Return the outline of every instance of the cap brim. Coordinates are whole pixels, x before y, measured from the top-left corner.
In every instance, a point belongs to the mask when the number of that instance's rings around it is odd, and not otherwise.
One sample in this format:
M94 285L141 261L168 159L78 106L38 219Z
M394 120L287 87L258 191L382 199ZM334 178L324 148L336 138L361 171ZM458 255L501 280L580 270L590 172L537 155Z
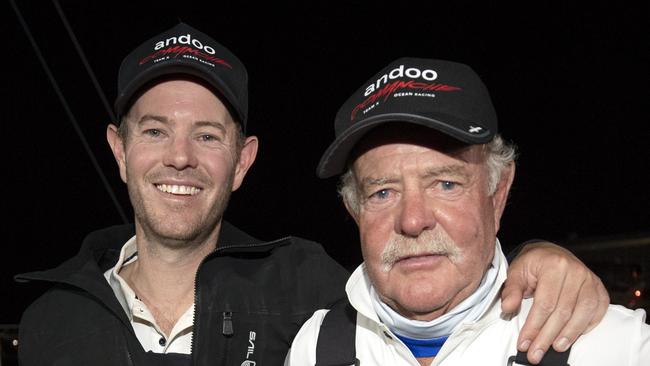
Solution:
M246 119L245 115L236 104L237 99L231 89L220 79L211 73L204 70L199 66L195 66L181 60L169 60L164 63L151 67L146 71L141 73L126 86L115 102L116 117L121 118L127 111L127 109L133 101L134 97L139 90L148 83L156 79L167 75L182 74L193 76L201 79L207 82L219 92L219 97L225 98L224 103L229 110L240 122L245 123Z
M317 168L317 175L321 178L327 178L342 173L349 157L351 151L364 135L373 129L383 124L391 122L409 123L432 128L463 142L469 144L481 144L489 142L493 138L494 132L484 128L482 133L474 134L455 128L441 120L449 120L450 116L439 116L440 119L424 117L419 115L400 113L391 113L371 117L364 121L358 123L353 127L348 129L336 138L334 142L329 146L321 158Z

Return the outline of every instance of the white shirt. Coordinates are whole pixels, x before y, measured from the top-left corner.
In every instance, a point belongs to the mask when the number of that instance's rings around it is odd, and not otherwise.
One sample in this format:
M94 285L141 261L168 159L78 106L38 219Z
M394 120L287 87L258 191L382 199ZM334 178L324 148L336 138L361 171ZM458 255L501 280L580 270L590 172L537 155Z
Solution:
M132 236L122 247L117 264L112 268L106 271L104 275L109 283L132 325L136 335L145 351L151 351L157 353L174 353L191 354L191 348L194 312L194 305L190 306L175 324L167 339L156 322L152 314L143 301L137 298L135 293L124 279L119 275L119 271L125 266L130 264L137 260L136 236Z
M508 357L515 355L517 338L532 304L532 299L524 300L520 312L512 317L501 313L499 290L506 278L507 262L498 244L496 253L500 258L501 264L494 288L489 295L492 299L491 305L477 321L461 323L453 332L431 364L448 366L461 365L485 365L506 366ZM646 313L642 310L632 310L611 304L605 317L593 330L579 338L572 348L568 362L572 366L624 366L650 366L650 326L644 323ZM355 343L356 356L362 365L420 366L410 350L379 320L371 303L370 296L371 284L363 264L354 271L347 283L346 290L349 301L358 312ZM314 365L317 341L321 323L328 310L318 310L300 329L285 360L285 365Z

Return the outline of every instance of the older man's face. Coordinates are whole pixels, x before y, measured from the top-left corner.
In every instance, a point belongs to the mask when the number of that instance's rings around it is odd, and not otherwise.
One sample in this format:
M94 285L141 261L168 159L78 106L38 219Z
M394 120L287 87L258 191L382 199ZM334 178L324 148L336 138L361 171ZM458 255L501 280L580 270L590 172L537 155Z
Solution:
M488 175L482 146L464 147L452 146L448 139L428 129L406 127L402 125L377 131L364 139L360 155L352 166L359 185L361 203L358 213L353 213L359 226L364 260L371 280L382 300L403 315L413 319L430 320L443 314L471 294L478 286L494 254L496 232L509 185L508 181L500 184L495 194L489 195L487 184Z

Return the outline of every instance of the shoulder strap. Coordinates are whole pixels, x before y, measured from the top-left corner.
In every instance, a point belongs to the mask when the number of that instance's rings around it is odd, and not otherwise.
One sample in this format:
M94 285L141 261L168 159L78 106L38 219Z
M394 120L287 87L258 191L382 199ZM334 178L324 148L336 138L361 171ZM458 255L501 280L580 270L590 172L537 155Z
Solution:
M537 366L571 366L568 364L568 360L571 349L571 347L564 352L559 352L555 351L551 346ZM519 365L534 366L528 362L527 357L525 352L518 351L516 356L511 356L509 357L507 366Z
M346 366L359 364L356 358L355 338L356 330L356 310L349 303L346 297L337 302L325 316L321 325L317 342L316 353L316 366Z
M321 325L317 342L316 351L316 366L341 366L360 365L356 357L355 339L356 333L356 311L349 303L347 298L344 298L337 302L325 316ZM564 352L557 352L551 347L545 354L541 361L537 366L569 366L568 359L571 349L571 347ZM528 366L535 366L528 362L526 353L518 351L516 356L510 356L508 360L507 366L521 365Z

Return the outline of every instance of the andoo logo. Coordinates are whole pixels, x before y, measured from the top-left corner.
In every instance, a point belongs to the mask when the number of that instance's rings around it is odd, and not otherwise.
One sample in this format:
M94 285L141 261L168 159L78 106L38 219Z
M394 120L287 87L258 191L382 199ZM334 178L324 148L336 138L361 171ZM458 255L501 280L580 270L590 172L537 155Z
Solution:
M155 45L154 50L158 50L164 47L169 46L170 43L176 44L177 40L179 44L191 45L200 50L204 50L206 52L211 55L215 55L215 50L211 47L207 45L204 46L198 39L192 39L190 34L185 34L187 35L182 35L178 37L171 37L163 41L158 41Z
M414 67L405 68L404 64L383 75L374 82L366 87L364 94L367 98L353 108L349 120L354 121L358 112L366 113L380 104L378 100L382 97L385 102L391 95L400 96L417 96L436 97L431 93L425 93L431 91L437 91L444 92L460 90L462 88L440 83L427 83L437 79L439 74L435 71L430 69L421 70ZM404 89L410 89L415 91L402 93L396 95L395 93ZM413 80L404 80L406 77L412 79L423 79L428 82L424 82ZM399 80L393 80L400 78Z
M429 69L422 71L420 69L412 67L404 70L404 65L400 65L399 67L395 68L388 73L379 78L376 82L367 86L365 91L364 96L367 96L371 94L383 84L387 83L389 79L392 80L397 78L401 78L405 76L410 77L408 78L416 79L421 77L425 80L430 81L437 79L438 75L436 71Z
M214 56L216 53L215 49L208 45L204 45L200 40L193 38L190 33L182 35L171 37L164 40L157 41L154 46L154 53L140 60L139 64L141 65L152 60L157 61L171 57L175 58L181 56L195 59L201 62L217 63L227 67L232 68L226 61Z

